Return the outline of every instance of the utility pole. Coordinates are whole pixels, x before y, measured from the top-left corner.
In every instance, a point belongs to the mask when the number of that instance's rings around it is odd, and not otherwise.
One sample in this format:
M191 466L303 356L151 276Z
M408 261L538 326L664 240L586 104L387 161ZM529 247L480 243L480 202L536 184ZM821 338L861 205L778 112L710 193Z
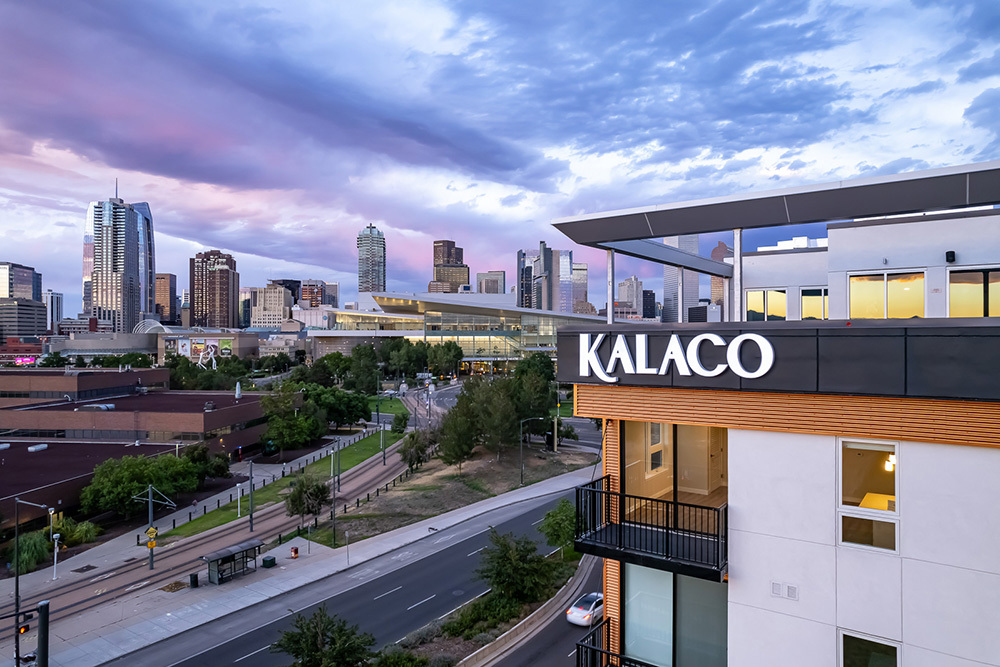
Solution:
M44 600L39 602L37 607L38 615L38 633L36 653L36 663L37 667L48 667L49 663L49 624L50 600Z
M249 532L253 533L253 511L254 507L253 498L254 483L253 470L253 463L251 460L249 463L250 488L249 501Z
M148 538L147 546L149 555L148 562L149 570L154 570L154 557L155 539L158 533L157 529L153 525L153 502L162 504L176 510L176 504L150 484L147 486L147 492L145 496L133 496L131 500L148 503L148 527L145 532ZM155 499L153 495L154 490L159 495L162 499Z
M558 427L560 416L561 406L559 394L559 385L557 380L556 382L556 412L553 421L553 452L557 454L558 448Z

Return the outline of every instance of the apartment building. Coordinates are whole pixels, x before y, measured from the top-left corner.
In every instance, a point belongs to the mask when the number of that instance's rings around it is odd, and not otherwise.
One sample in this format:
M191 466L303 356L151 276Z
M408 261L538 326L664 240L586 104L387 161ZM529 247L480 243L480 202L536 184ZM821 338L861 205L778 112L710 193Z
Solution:
M597 215L556 224L572 240L718 278L724 286L724 322L644 326L616 324L560 329L558 345L559 381L574 383L575 414L604 420L604 476L577 490L577 550L604 557L605 620L577 646L577 665L903 667L999 665L1000 637L992 628L1000 603L1000 512L995 489L1000 473L1000 318L1000 163L990 163ZM792 243L744 253L741 238L745 229L827 220L827 243ZM733 262L720 262L643 239L653 233L666 237L727 230L733 231Z

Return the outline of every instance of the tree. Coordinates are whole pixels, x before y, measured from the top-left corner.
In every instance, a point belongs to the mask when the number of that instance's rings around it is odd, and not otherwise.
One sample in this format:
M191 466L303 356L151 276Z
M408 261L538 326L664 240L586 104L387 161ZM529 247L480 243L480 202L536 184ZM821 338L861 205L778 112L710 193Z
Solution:
M409 413L398 413L394 415L391 428L392 432L399 433L405 432L409 419Z
M345 382L345 389L353 389L369 395L374 395L377 390L377 376L378 364L376 352L371 345L360 344L353 348L351 354L351 364L348 378Z
M212 454L207 446L202 443L185 447L182 456L196 466L199 487L207 477L217 478L224 477L230 477L228 457L220 453Z
M85 512L113 511L128 517L145 509L141 504L131 498L145 493L150 483L168 497L178 493L195 491L198 485L197 467L192 462L164 454L154 459L140 456L125 456L119 459L108 459L95 468L93 480L81 493L81 504Z
M490 451L496 453L499 460L504 448L517 442L519 430L519 423L516 398L515 399L516 385L514 381L507 379L498 379L491 382L479 382L475 392L475 402L479 413L477 422L480 441Z
M441 433L438 451L438 457L447 465L458 465L460 475L462 463L470 459L476 444L476 437L478 430L476 423L477 417L476 411L470 396L463 392L459 397L455 405L446 414L441 425Z
M528 537L517 538L512 534L501 534L491 527L490 532L490 541L492 546L485 548L482 553L481 567L477 569L477 574L491 586L493 593L510 600L525 603L537 601L542 598L551 583L553 565L538 553L535 543Z
M330 487L324 482L307 474L303 474L295 480L295 484L285 499L286 515L291 516L300 516L300 526L305 516L310 515L316 517L323 512L323 508L331 503Z
M269 648L272 653L285 653L293 657L295 661L291 667L363 667L374 655L370 649L376 641L371 634L360 632L358 626L352 625L334 615L329 615L324 604L309 617L297 614L293 622L293 628L282 633L281 637Z
M268 422L267 428L261 437L261 441L271 441L280 449L295 449L301 447L326 431L326 417L312 401L307 400L300 402L302 396L293 383L286 382L280 384L273 393L261 397L261 405Z
M40 367L66 367L69 363L69 359L63 357L59 351L55 351L40 360L37 365Z
M429 444L427 434L422 431L413 431L406 436L400 446L399 451L401 459L408 467L411 472L417 469L420 465L428 460L428 448Z
M548 546L559 547L561 555L564 547L572 543L575 536L575 507L564 497L553 509L547 512L539 526L539 530L546 536Z
M540 376L547 383L552 383L555 379L555 368L552 359L544 353L540 352L536 352L516 363L514 374L516 378L520 378L530 374L535 374Z

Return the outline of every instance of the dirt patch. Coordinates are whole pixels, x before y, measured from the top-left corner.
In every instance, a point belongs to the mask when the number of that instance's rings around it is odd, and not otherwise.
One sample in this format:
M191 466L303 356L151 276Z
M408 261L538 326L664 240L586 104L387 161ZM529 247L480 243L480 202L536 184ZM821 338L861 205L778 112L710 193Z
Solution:
M188 588L188 584L180 581L176 581L160 588L159 590L172 593Z

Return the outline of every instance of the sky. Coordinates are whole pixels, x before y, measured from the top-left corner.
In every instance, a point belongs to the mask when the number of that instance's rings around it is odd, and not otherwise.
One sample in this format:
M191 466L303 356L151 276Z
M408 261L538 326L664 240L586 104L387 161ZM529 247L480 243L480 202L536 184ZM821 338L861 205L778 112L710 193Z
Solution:
M544 242L590 264L591 302L603 307L604 253L573 244L550 225L558 217L1000 159L1000 3L995 0L736 1L732 0L465 2L459 0L240 2L0 0L0 259L36 267L45 287L66 294L66 316L79 310L84 219L88 202L113 196L116 178L122 199L149 202L154 217L157 271L177 274L179 287L188 282L188 260L197 252L217 248L235 255L243 286L263 286L270 277L340 281L343 301L357 297L357 232L371 222L386 234L389 291L423 291L431 277L433 240L455 239L473 273L503 269L512 285L516 251ZM617 264L618 280L637 272L649 289L662 289L662 268L623 257ZM759 241L766 245L789 235L783 230Z

